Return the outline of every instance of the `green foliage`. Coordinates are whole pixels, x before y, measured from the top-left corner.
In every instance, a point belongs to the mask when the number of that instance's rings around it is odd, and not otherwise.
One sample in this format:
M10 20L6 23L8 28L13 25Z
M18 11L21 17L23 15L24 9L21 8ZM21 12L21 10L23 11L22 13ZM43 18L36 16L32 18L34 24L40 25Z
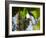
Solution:
M40 16L40 8L32 8L32 14L34 15L35 19L38 19ZM39 19L38 24L34 25L33 28L35 30L39 30L40 28L40 21Z
M39 17L40 17L40 8L32 8L32 14L34 15L35 19ZM33 11L33 9L34 9L34 10Z
M22 11L21 9L19 13L21 18L24 19L26 16L27 12L26 8L22 8L24 9Z
M34 25L33 28L35 30L40 30L40 21L39 19L38 24Z
M21 30L26 29L25 18L27 13L27 9L25 8L24 8L19 11L20 21L20 29L23 29Z

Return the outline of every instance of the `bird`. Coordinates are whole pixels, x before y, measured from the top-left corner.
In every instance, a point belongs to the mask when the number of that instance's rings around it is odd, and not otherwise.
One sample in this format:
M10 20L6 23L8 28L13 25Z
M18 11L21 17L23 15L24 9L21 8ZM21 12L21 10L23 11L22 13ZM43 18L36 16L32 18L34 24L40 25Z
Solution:
M30 12L26 14L26 18L29 19L30 19L28 27L27 26L26 31L30 31L33 30L33 24L36 25L37 24L37 20L35 20L33 14Z

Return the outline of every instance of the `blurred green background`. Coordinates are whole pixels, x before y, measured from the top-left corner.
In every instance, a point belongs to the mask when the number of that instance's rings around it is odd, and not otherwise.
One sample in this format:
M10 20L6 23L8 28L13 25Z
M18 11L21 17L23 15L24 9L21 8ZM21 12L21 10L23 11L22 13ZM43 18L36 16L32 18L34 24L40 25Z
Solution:
M19 20L20 26L20 30L24 30L23 29L25 30L27 28L27 24L29 23L25 23L25 19L26 15L30 10L36 20L37 19L40 17L40 8L34 8L36 7L32 8L22 7L12 7L12 17L14 17L14 16L18 11L19 13ZM39 30L40 28L40 19L36 25L33 25L33 30Z

